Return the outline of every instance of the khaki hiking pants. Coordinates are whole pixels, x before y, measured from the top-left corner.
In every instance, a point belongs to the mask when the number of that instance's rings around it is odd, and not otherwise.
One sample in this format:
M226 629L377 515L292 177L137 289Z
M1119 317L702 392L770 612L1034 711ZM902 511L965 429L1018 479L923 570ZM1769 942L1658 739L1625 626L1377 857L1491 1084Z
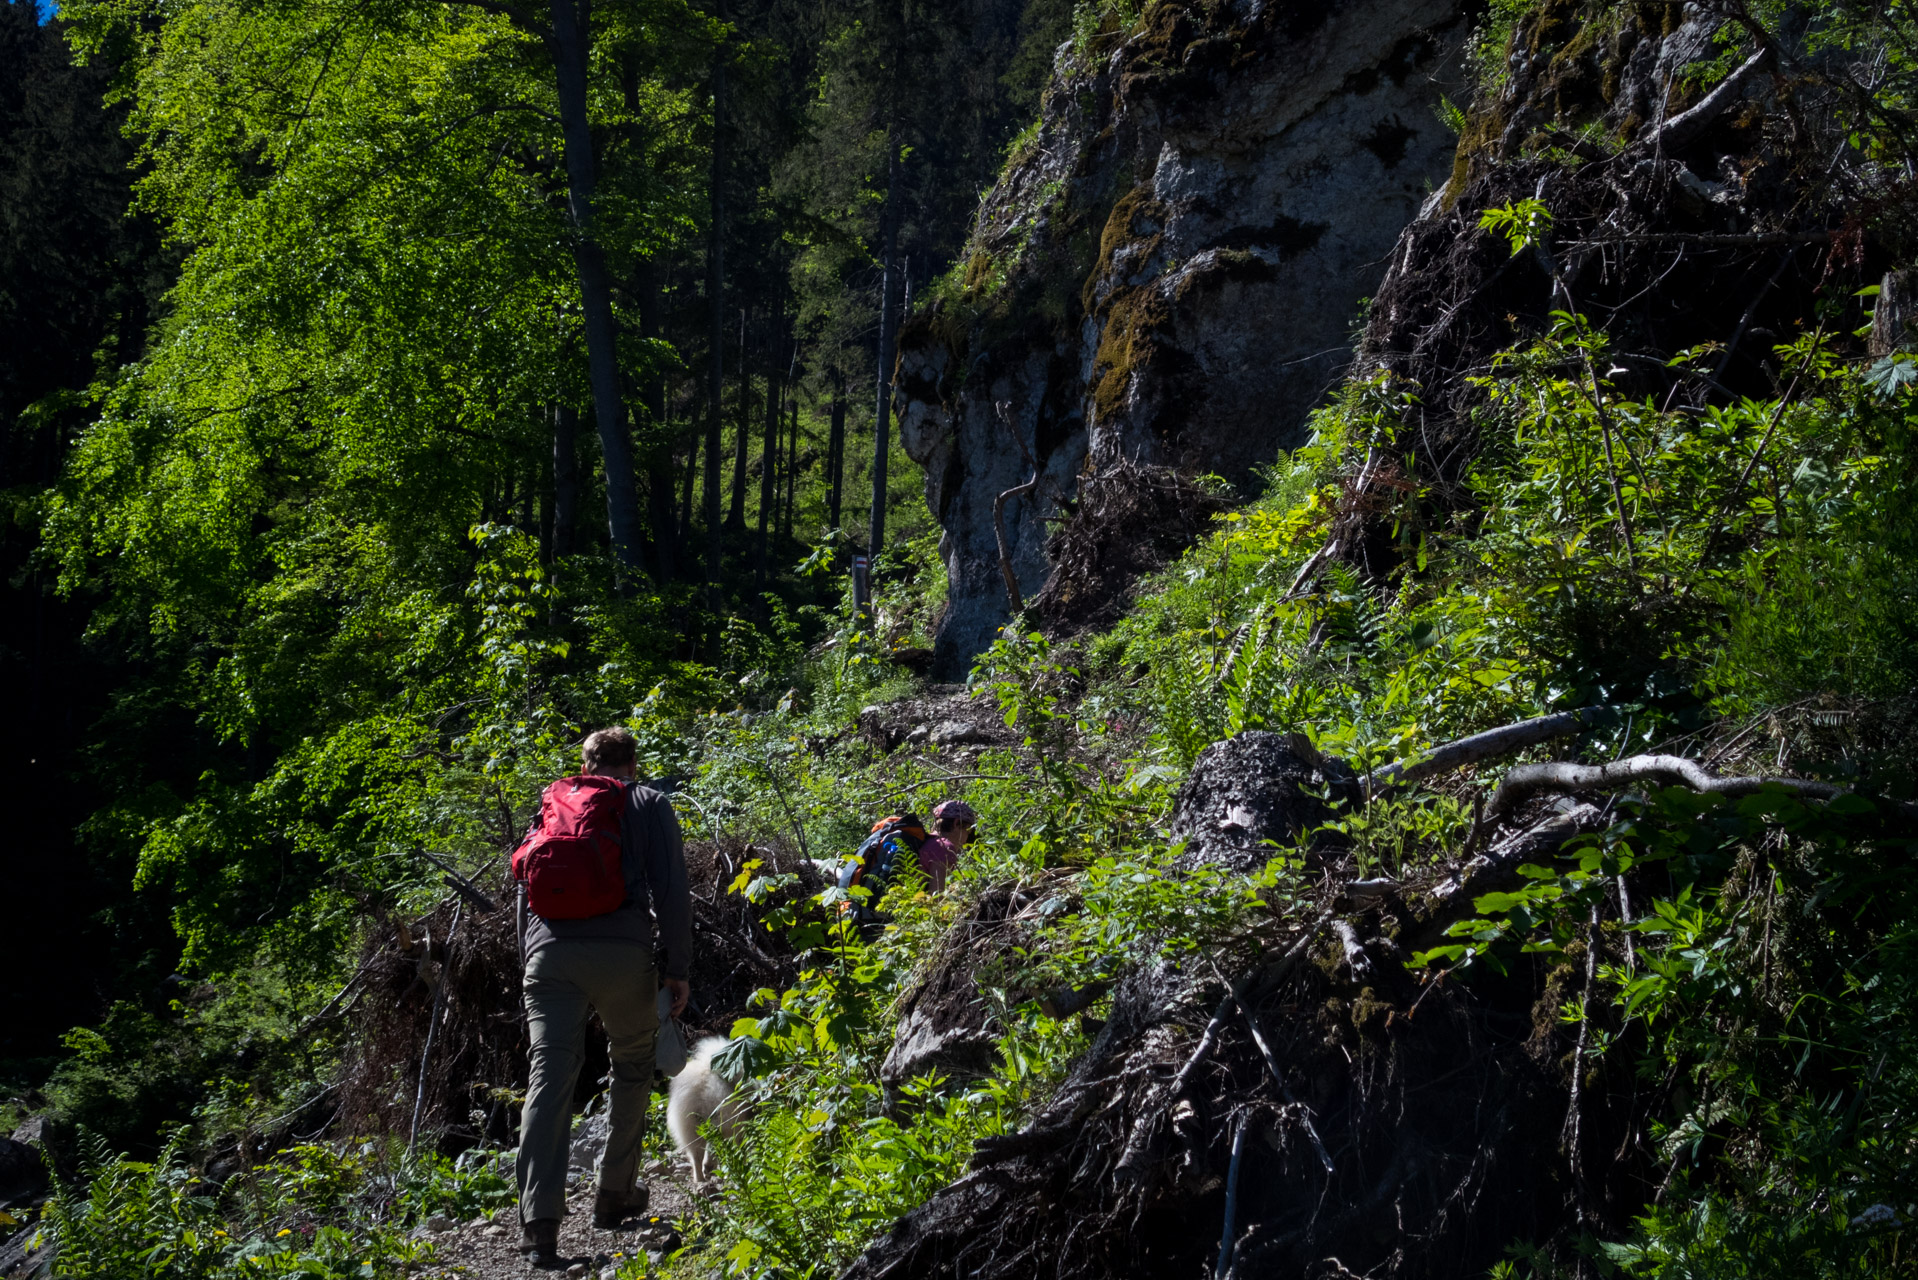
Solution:
M573 1095L582 1063L588 1005L597 1010L610 1038L612 1072L608 1141L598 1173L597 1188L625 1199L635 1187L654 1069L658 985L651 949L620 941L558 939L545 944L530 957L522 983L530 1035L530 1076L516 1164L522 1222L565 1216Z

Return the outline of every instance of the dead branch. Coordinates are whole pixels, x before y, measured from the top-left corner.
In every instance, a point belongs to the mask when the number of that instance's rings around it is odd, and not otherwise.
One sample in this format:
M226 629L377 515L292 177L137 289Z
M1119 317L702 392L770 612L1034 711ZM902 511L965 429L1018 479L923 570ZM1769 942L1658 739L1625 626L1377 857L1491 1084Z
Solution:
M1630 233L1570 239L1558 242L1568 248L1584 248L1623 244L1656 244L1667 243L1713 247L1779 246L1829 242L1833 233L1829 231L1803 231L1795 232L1721 233L1667 232Z
M1027 493L1038 486L1042 474L1035 471L1031 480L999 493L993 502L993 519L999 564L1005 584L1010 611L1015 615L1024 612L1024 603L1013 567L1006 537L1003 516L1005 504L1013 497Z
M1175 1098L1181 1094L1194 1073L1206 1060L1218 1042L1224 1024L1230 1017L1236 1002L1236 996L1228 990L1213 1014L1193 1052L1174 1078L1169 1088L1168 1096Z
M1424 916L1395 940L1407 951L1418 951L1437 942L1451 923L1472 913L1475 900L1485 893L1506 889L1518 880L1518 866L1556 852L1567 840L1600 828L1606 819L1598 807L1583 802L1567 812L1549 814L1538 821L1499 840L1483 856L1474 858L1453 878L1436 886L1427 898L1431 905ZM1495 824L1488 820L1484 825L1489 831Z
M1763 47L1694 106L1665 122L1640 146L1661 150L1682 148L1693 140L1740 98L1747 84L1772 61L1772 49Z
M1402 887L1399 881L1388 877L1377 877L1347 882L1343 890L1345 896L1357 902L1371 902L1397 892Z
M410 1154L416 1144L425 1105L430 1062L441 1014L445 1004L447 989L451 984L444 980L445 972L435 990L425 1043L421 1058L418 1083L407 1149ZM449 966L452 958L451 946L462 918L463 902L456 905L452 923L447 934L447 962Z
M483 915L498 910L497 904L480 890L474 883L456 871L452 866L425 850L414 850L419 856L444 872L444 882L471 906Z
M1241 1115L1233 1136L1226 1192L1225 1214L1219 1252L1214 1271L1215 1280L1222 1280L1229 1273L1236 1245L1240 1176L1247 1129L1250 1123L1249 1116Z
M373 951L361 964L349 981L317 1012L288 1037L288 1041L298 1043L309 1032L322 1023L346 1012L351 1006L344 1003L349 995L357 990L368 976L379 953Z
M1592 726L1604 708L1582 708L1507 725L1442 744L1423 756L1408 762L1391 764L1371 774L1372 792L1413 784L1432 776L1573 734Z
M1572 793L1617 790L1641 782L1688 787L1702 793L1739 797L1754 794L1766 787L1777 787L1794 796L1826 801L1850 792L1837 785L1795 778L1758 776L1714 778L1691 759L1666 755L1639 755L1602 765L1551 763L1520 765L1509 771L1486 808L1487 819L1497 819L1534 795L1546 792ZM1917 816L1910 804L1894 804L1907 818Z
M1589 1221L1590 1207L1582 1152L1583 1138L1583 1079L1589 1040L1591 997L1597 971L1597 955L1600 942L1600 908L1596 901L1591 908L1587 931L1584 982L1580 1003L1579 1029L1573 1058L1568 1109L1562 1132L1574 1186L1575 1210L1581 1227Z
M1343 962L1355 982L1363 982L1371 976L1372 966L1370 959L1364 951L1355 929L1349 921L1337 919L1332 922L1332 929L1343 949Z

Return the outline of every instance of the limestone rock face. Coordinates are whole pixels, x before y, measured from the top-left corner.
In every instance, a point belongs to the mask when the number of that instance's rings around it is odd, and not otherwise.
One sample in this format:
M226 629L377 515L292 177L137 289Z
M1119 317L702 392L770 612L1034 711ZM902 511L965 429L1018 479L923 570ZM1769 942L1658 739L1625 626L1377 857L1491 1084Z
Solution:
M1078 494L1081 479L1125 463L1218 474L1233 482L1304 438L1307 417L1346 366L1360 301L1375 288L1398 233L1451 173L1456 141L1433 112L1443 92L1459 93L1458 53L1467 29L1459 0L1242 0L1224 5L1153 4L1138 29L1099 36L1082 53L1063 46L1036 135L1016 147L1011 164L982 204L962 273L903 329L897 375L902 443L927 470L928 501L944 527L952 603L937 642L937 671L952 679L1009 616L991 509L998 494L1043 473L1038 489L1006 502L1003 533L1022 593L1029 601L1052 576L1047 527Z

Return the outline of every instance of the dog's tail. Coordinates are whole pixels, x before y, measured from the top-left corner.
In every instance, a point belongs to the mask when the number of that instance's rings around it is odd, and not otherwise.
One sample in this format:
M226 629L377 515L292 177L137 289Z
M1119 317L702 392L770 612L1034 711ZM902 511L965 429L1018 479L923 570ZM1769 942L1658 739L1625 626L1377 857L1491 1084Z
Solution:
M725 1080L723 1074L714 1069L712 1062L714 1057L728 1047L731 1041L723 1037L709 1036L701 1039L693 1046L688 1056L686 1067L674 1079L675 1091L681 1081L690 1082L708 1074Z

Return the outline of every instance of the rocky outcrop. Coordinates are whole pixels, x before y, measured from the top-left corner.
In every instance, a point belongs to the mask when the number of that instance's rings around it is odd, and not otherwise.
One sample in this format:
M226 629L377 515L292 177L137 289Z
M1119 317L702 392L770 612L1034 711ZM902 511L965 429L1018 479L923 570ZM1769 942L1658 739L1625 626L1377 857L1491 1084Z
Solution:
M904 328L897 372L902 442L927 471L928 502L942 524L952 600L937 641L937 673L954 679L1009 615L993 506L1000 494L1039 476L1039 485L1003 504L1003 541L1022 595L1029 600L1052 576L1047 524L1070 510L1085 478L1128 464L1244 480L1252 468L1304 439L1307 415L1345 368L1360 301L1374 290L1398 233L1453 170L1455 141L1433 111L1443 91L1458 92L1458 53L1467 31L1458 0L1241 0L1231 4L1153 3L1133 31L1107 30L1081 51L1063 47L1036 134L1019 144L1000 182L984 199L962 268Z

